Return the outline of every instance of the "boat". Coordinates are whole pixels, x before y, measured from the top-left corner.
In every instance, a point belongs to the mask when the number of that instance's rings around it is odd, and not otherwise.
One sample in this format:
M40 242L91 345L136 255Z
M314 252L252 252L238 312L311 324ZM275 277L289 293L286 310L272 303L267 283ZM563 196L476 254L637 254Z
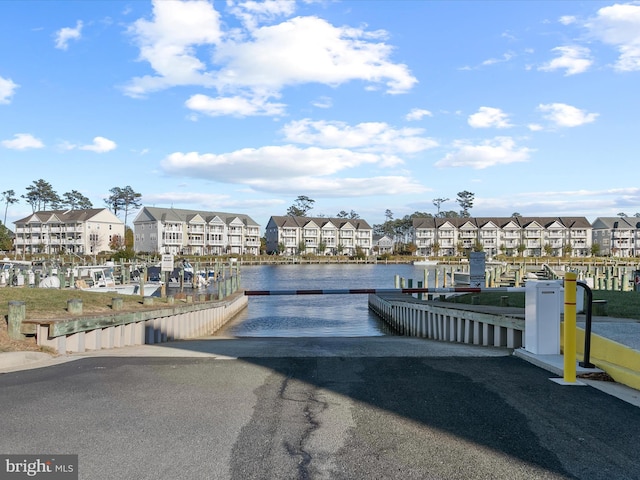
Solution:
M453 274L453 282L454 286L469 286L470 284L470 273L468 272L458 271L454 271Z
M34 276L32 268L32 262L28 261L11 260L7 257L4 257L0 262L0 286L8 286L11 273L18 273L19 275L14 275L12 286L22 286L29 283L29 280Z
M421 260L414 260L411 264L418 266L434 266L438 264L438 260L431 260L427 258L425 258Z
M111 292L123 295L140 295L141 289L140 283L117 284L113 275L113 269L108 266L81 266L77 268L77 275L78 279L75 282L75 287L80 290L88 292L101 293ZM143 283L145 296L151 296L157 292L162 286L161 282L147 283Z

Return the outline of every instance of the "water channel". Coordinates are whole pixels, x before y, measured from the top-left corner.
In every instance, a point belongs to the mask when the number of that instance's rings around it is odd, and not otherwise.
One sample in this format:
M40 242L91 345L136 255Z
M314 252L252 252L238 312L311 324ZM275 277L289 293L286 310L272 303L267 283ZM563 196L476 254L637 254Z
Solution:
M393 334L379 318L368 309L367 295L305 295L301 296L250 296L248 307L218 333L225 336L246 337L308 337L327 336L340 337L379 336ZM424 267L403 264L399 265L369 264L359 265L321 264L305 265L269 265L241 267L242 288L249 290L341 289L368 288L394 288L394 276L398 275L404 278L413 278L415 285L424 278Z

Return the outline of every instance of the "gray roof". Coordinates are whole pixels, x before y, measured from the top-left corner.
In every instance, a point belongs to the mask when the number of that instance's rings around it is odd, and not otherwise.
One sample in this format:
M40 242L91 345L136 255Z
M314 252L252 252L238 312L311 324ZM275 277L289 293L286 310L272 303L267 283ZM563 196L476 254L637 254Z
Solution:
M640 218L634 217L598 217L593 224L593 229L616 229L614 228L623 229L640 229Z
M329 223L331 223L340 229L341 228L348 223L352 225L358 230L362 230L371 229L371 226L364 220L360 218L356 219L329 217L279 216L271 216L269 223L275 223L279 228L288 227L287 226L301 228L309 222L313 222L322 227Z
M210 222L214 218L218 217L227 224L237 218L241 220L247 226L252 226L259 227L259 224L255 222L252 218L244 214L221 212L208 211L184 209L154 207L143 207L139 215L145 212L148 217L157 221L166 222L168 221L183 222L187 223L199 214L206 222Z
M12 223L27 223L32 217L37 216L42 221L46 221L53 216L57 216L61 221L66 223L71 222L83 222L88 220L107 209L105 208L92 208L94 209L74 210L51 210L35 212L24 218Z
M439 228L444 224L448 222L456 228L459 228L465 224L470 223L480 229L489 223L493 223L499 228L503 228L512 222L521 228L525 228L535 222L544 227L548 227L556 221L566 228L588 228L592 227L586 217L527 217L520 216L516 217L456 217L452 218L442 217L422 217L413 219L413 228Z

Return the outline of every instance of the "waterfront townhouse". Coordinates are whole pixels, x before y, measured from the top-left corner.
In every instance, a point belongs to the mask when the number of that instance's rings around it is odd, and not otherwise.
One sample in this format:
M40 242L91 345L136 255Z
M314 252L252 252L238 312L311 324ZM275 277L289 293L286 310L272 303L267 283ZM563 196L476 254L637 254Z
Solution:
M354 255L359 247L368 256L373 246L372 235L372 228L365 220L340 218L288 216L272 216L267 224L265 235L267 252L271 254L280 253L291 255L302 253L325 254L337 254Z
M119 236L121 242L124 242L125 225L119 218L106 208L99 209L39 211L14 222L15 226L15 235L14 244L17 254L56 254L71 253L81 255L88 255L111 250L110 246L115 236Z
M587 256L591 254L591 225L585 217L494 217L442 218L427 217L413 219L414 238L417 248L417 255L423 256L434 255L460 255L472 249L484 250L490 257L498 254L532 256L552 255Z
M251 217L241 214L167 208L143 207L134 220L134 247L137 252L150 252L162 254L193 255L248 254L256 255L260 253L260 226Z
M393 253L394 247L394 241L392 237L386 234L384 235L373 235L373 250L378 254L389 254Z
M593 231L593 243L599 246L599 255L625 257L640 256L640 218L634 217L599 217L592 223Z

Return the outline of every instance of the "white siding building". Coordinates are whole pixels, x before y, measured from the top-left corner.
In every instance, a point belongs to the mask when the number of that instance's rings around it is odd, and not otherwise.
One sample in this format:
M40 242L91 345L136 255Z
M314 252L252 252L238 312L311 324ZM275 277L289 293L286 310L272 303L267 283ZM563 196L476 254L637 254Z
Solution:
M279 252L288 255L300 253L354 255L358 247L367 255L370 254L373 244L371 226L365 221L361 219L332 218L324 217L279 216L272 216L267 224L265 236L267 253Z
M125 226L121 220L106 208L101 209L71 210L39 211L15 222L15 234L14 245L17 253L24 254L44 253L49 254L74 253L80 255L88 255L110 250L110 245L115 236L119 236L122 243L124 242Z
M199 211L183 209L144 207L134 219L134 249L138 252L152 252L162 254L195 255L249 254L256 255L260 253L260 226L247 215L230 213Z
M418 256L440 255L459 255L473 248L480 248L491 256L499 254L533 256L551 255L587 256L591 254L592 236L592 226L585 217L509 217L483 218L479 217L459 218L439 218L428 217L413 219L414 237Z
M599 255L623 257L631 257L640 256L640 218L634 217L598 217L593 224L593 243L599 245Z

